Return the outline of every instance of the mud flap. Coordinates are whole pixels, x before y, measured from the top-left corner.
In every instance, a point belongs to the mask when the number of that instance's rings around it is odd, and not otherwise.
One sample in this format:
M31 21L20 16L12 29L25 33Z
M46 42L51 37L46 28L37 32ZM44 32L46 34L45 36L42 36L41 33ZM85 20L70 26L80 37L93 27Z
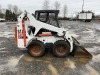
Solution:
M75 45L74 51L73 52L73 56L76 57L81 57L86 58L84 57L88 58L92 58L92 56L85 48L81 46Z

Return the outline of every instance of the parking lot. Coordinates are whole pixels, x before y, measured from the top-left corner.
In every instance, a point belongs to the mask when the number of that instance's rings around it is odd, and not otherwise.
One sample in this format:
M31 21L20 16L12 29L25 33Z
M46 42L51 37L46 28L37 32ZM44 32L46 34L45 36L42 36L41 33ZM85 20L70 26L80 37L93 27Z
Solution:
M57 58L52 55L48 50L43 57L36 58L29 56L26 50L22 50L16 47L15 43L14 42L14 25L15 27L16 23L0 23L0 75L100 75L100 21L94 21L86 23L85 22L75 21L61 21L64 27L69 33L70 34L76 38L81 44L82 45L93 55L93 57L92 59L86 58L75 58L71 56L69 56L65 58Z

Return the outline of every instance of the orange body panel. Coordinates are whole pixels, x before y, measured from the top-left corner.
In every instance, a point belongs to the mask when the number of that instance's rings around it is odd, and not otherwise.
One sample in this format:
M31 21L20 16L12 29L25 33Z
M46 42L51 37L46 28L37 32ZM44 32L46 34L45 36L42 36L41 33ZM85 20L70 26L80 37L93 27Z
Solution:
M39 36L52 36L52 34L39 34Z
M26 46L26 33L24 20L22 20L22 30L24 42L24 46Z
M16 25L14 29L15 35L14 40L15 38L15 43L18 47L18 43L17 34L17 28Z

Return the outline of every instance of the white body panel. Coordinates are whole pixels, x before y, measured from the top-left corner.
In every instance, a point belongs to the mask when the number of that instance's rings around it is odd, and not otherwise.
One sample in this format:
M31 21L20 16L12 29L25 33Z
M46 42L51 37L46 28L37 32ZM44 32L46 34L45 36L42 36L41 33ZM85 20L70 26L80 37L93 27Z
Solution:
M87 19L92 19L92 13L87 13Z
M0 17L0 21L5 21L5 19L1 18Z
M39 41L40 39L43 43L44 41L44 45L46 43L53 43L57 41L58 40L63 40L65 39L56 37L52 36L48 36L50 37L46 36L48 37L37 37Z
M92 19L92 13L79 13L79 19L81 20Z

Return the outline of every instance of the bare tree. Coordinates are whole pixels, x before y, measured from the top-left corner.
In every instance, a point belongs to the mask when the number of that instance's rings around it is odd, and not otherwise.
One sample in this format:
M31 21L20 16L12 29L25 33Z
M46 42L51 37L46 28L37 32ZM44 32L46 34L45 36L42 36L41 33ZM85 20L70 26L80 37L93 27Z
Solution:
M0 4L0 13L2 13L2 9Z
M68 13L67 9L67 5L64 5L63 9L63 13L64 19L67 15L67 11Z
M48 10L49 8L49 0L44 0L43 7L44 10Z
M55 10L59 10L60 8L60 4L57 0L54 4Z
M0 4L0 8L1 10L1 6Z
M3 8L2 11L3 15L6 11L6 9Z
M10 4L8 4L8 10L12 10L12 5Z
M17 13L18 15L18 8L15 4L13 7L13 10L16 15Z
M20 15L23 11L20 9L18 11L18 15Z

